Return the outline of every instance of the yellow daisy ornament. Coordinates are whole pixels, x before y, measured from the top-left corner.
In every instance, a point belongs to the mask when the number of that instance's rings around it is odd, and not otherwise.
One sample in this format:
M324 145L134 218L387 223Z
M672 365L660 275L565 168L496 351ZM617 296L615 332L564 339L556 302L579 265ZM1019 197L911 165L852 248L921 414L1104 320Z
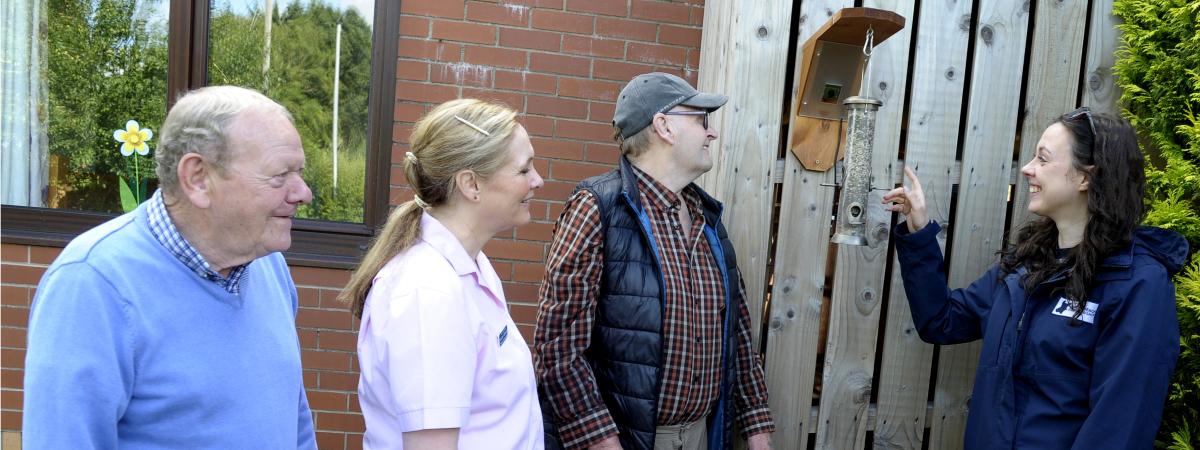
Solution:
M149 148L146 142L153 137L153 133L151 129L147 128L140 128L138 122L134 120L128 120L124 130L119 129L114 131L113 137L116 140L123 143L120 150L122 155L127 156L132 155L135 151L140 155L147 155L149 152Z

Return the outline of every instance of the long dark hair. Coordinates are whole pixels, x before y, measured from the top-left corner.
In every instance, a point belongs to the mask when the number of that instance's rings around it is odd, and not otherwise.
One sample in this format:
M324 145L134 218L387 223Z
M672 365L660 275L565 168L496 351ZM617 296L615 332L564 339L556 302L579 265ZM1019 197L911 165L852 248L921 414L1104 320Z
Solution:
M1098 266L1106 256L1128 245L1145 212L1143 201L1145 185L1144 160L1138 146L1136 133L1128 121L1111 115L1094 113L1082 108L1059 117L1054 123L1062 124L1072 137L1073 167L1088 178L1087 201L1088 220L1080 243L1068 251L1064 261L1059 262L1056 255L1058 246L1056 225L1050 218L1037 217L1021 228L1016 241L1001 252L1001 269L1004 274L1012 273L1023 265L1028 271L1021 281L1025 289L1031 291L1048 278L1064 270L1069 271L1062 294L1075 306L1075 320L1085 311L1083 305L1093 283Z

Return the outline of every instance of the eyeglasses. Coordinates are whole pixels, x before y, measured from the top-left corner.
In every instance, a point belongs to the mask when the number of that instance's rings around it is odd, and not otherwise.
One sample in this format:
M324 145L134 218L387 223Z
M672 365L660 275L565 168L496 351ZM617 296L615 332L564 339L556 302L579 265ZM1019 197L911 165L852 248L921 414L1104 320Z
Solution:
M1084 106L1066 114L1064 117L1067 120L1075 120L1081 115L1086 118L1094 140L1097 135L1097 133L1090 107Z
M702 125L705 130L708 130L709 126L709 111L666 111L661 114L668 115L698 116L702 116Z

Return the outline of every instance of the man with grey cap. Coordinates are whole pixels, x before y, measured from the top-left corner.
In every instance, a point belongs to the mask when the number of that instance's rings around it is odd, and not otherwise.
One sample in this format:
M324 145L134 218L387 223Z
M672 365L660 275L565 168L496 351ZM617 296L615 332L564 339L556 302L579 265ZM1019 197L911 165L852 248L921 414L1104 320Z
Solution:
M535 359L547 425L547 448L702 449L730 449L736 433L749 440L750 449L767 449L773 428L761 364L751 344L750 322L734 251L721 220L721 204L692 182L713 167L709 146L717 136L707 117L727 101L724 95L699 92L682 79L664 72L637 75L619 94L613 120L622 155L616 170L581 182L566 203L555 230L540 296L540 305L535 336Z

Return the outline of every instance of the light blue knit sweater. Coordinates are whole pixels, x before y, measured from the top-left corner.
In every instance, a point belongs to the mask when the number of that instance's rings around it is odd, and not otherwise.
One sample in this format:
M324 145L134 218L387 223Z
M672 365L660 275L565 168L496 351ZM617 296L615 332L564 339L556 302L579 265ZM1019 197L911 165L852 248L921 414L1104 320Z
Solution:
M24 449L111 448L133 449L190 448L256 449L315 448L312 418L304 391L298 341L294 326L297 303L296 291L283 257L276 253L250 262L240 294L231 294L187 269L149 233L145 205L79 236L67 246L41 279L31 311L24 381L23 444Z

